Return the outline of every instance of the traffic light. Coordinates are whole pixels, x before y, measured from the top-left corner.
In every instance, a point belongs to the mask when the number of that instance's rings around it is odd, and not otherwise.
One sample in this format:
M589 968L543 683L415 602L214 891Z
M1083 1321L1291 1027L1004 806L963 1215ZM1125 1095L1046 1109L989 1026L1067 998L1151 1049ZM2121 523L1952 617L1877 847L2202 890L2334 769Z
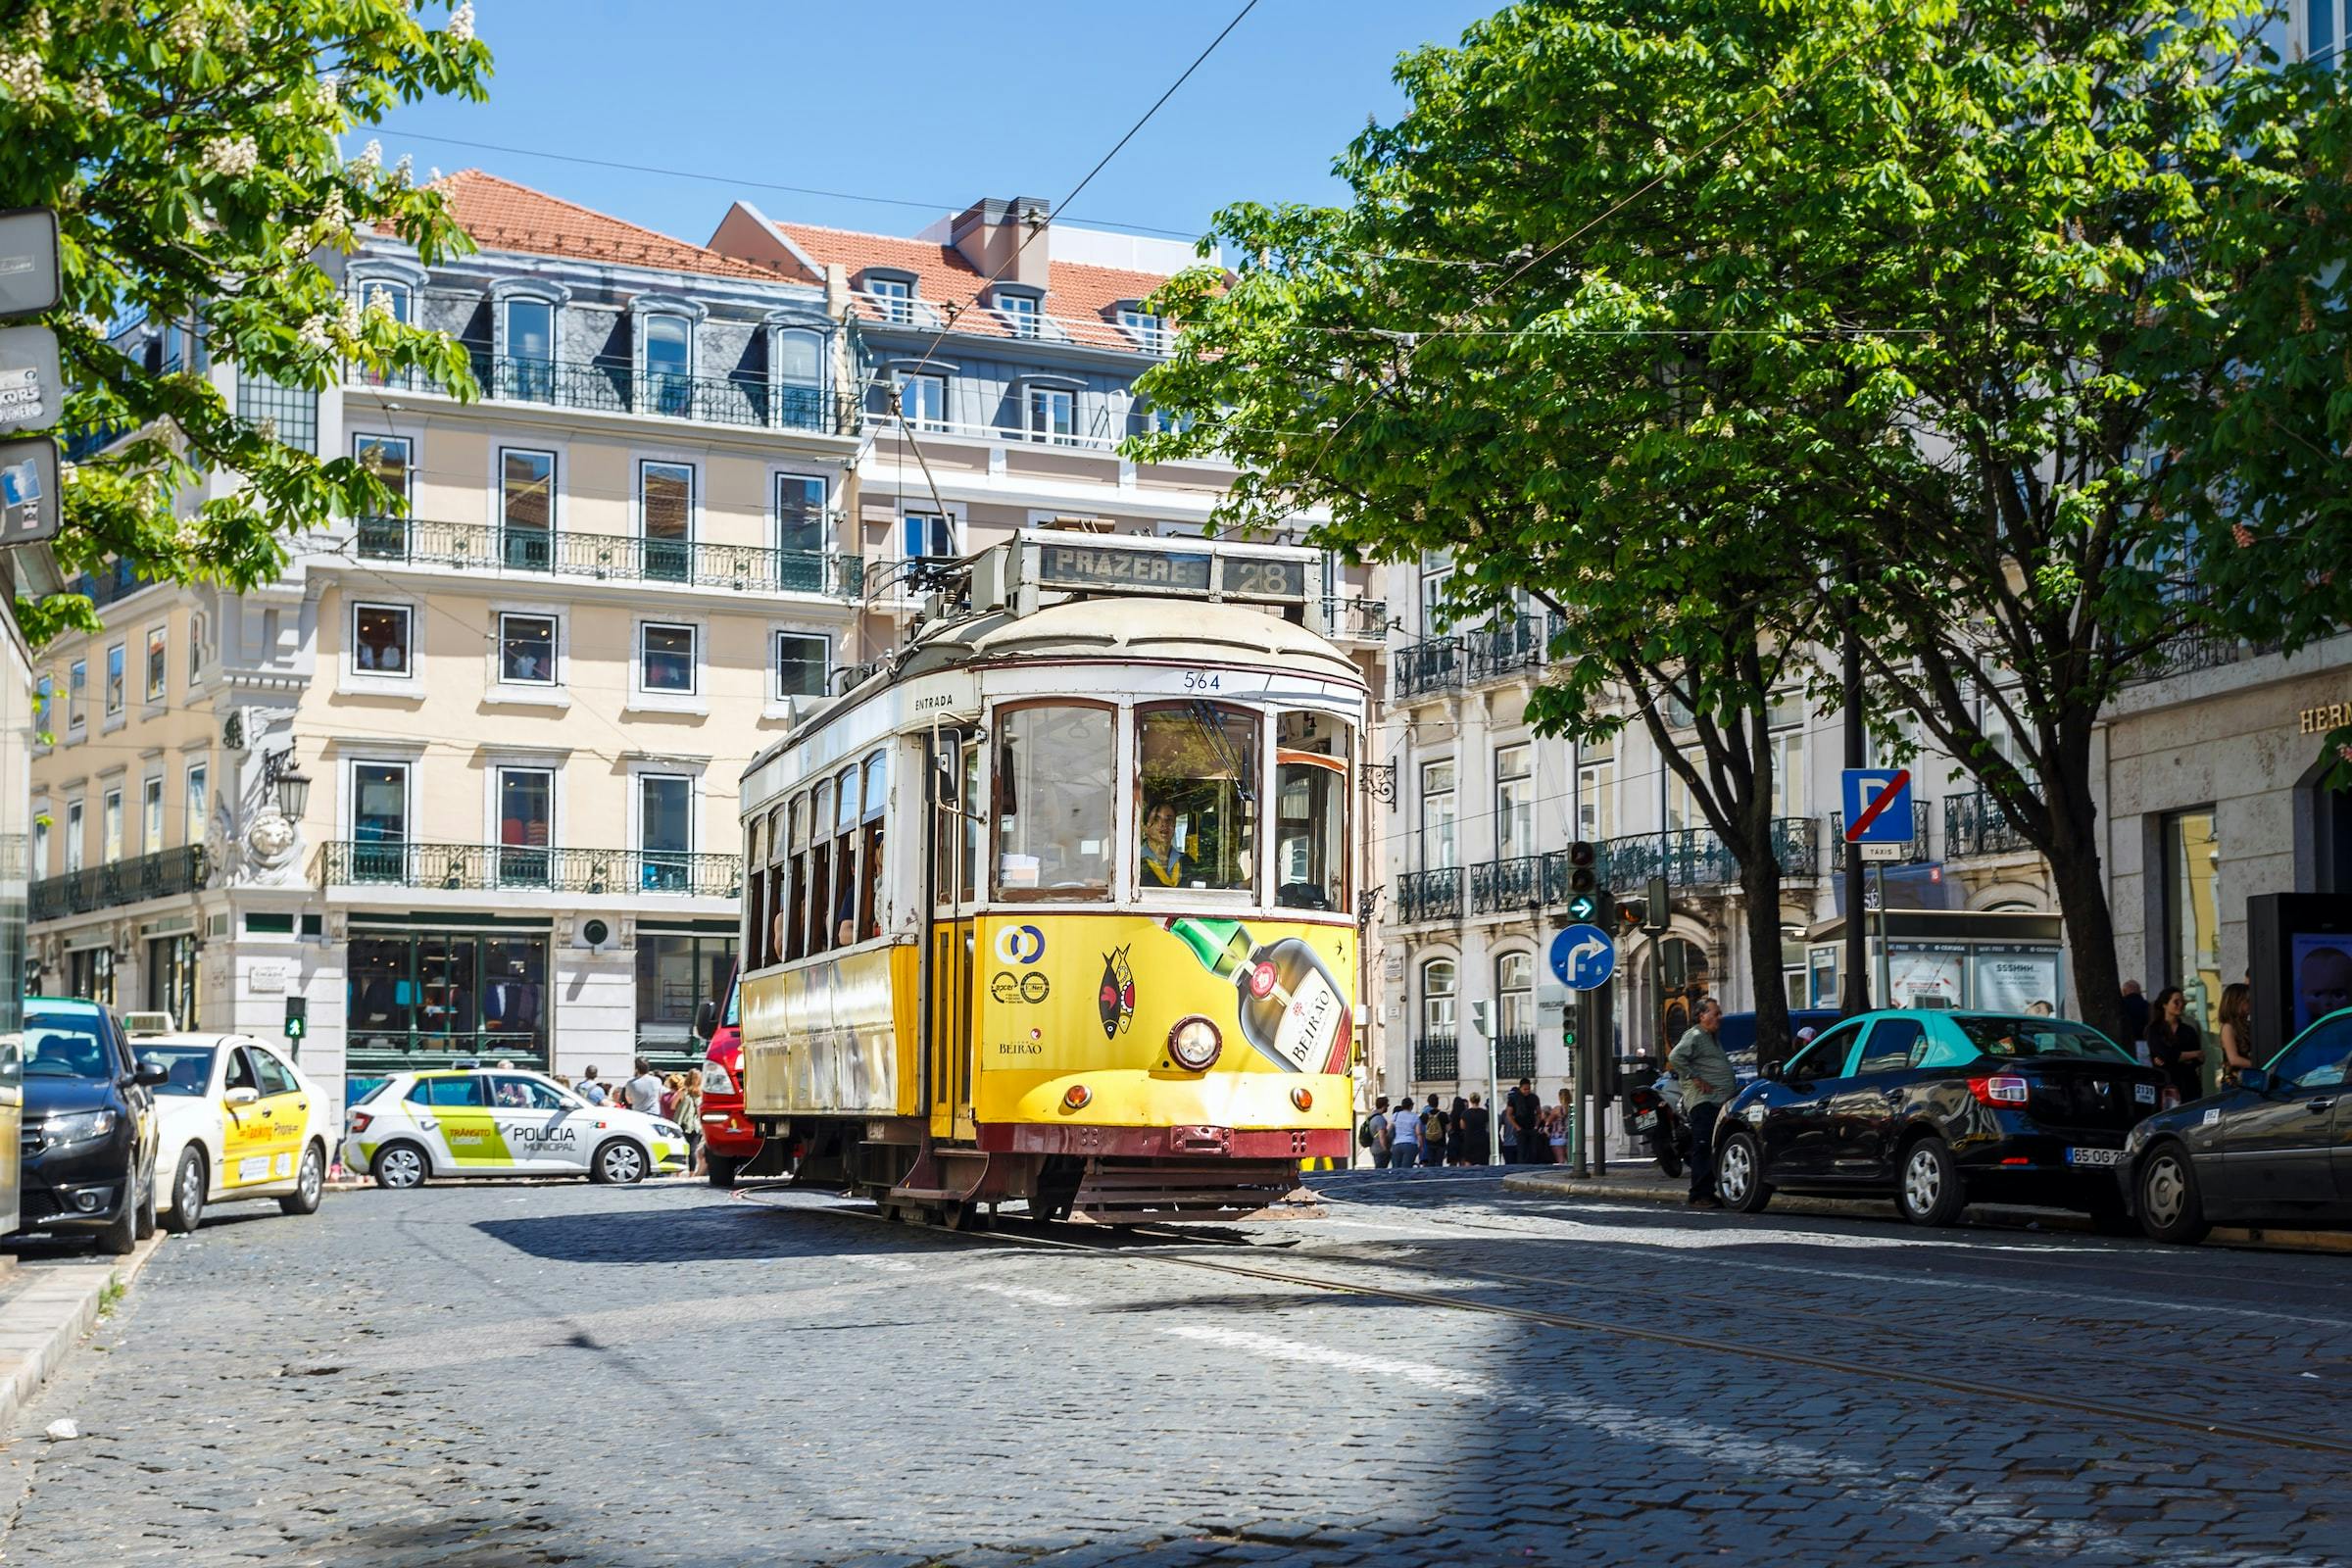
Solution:
M1629 939L1646 922L1645 902L1640 900L1616 901L1615 911L1617 934L1621 939Z
M1641 929L1647 934L1662 934L1670 929L1671 911L1667 878L1663 875L1653 875L1647 881L1647 896L1644 902Z
M1572 842L1568 849L1569 888L1571 895L1595 893L1598 889L1597 853L1594 843L1580 840Z
M286 999L283 1026L284 1038L299 1041L307 1035L307 998L300 996L290 996Z

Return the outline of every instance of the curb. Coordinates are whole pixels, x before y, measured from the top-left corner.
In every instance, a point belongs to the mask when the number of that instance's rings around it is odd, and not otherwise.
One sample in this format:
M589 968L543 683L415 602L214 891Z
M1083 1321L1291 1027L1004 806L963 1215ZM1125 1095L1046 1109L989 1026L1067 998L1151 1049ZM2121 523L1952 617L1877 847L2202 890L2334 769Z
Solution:
M1682 1206L1688 1194L1685 1186L1658 1181L1624 1182L1531 1173L1506 1176L1501 1184L1507 1191L1611 1199ZM2352 1253L2352 1233L2268 1227L2215 1228L2208 1238L2209 1244L2261 1250ZM1823 1217L1864 1218L1894 1223L1890 1200L1865 1200L1788 1196L1775 1198L1768 1212ZM1970 1209L1968 1222L1984 1228L2016 1229L2034 1224L2043 1230L2090 1233L2095 1229L2084 1215L1983 1205Z
M0 1329L0 1445L10 1441L17 1416L98 1320L101 1301L109 1287L119 1282L125 1290L159 1250L166 1234L160 1230L124 1256L90 1262L20 1267L13 1277L19 1287L5 1299L6 1326Z

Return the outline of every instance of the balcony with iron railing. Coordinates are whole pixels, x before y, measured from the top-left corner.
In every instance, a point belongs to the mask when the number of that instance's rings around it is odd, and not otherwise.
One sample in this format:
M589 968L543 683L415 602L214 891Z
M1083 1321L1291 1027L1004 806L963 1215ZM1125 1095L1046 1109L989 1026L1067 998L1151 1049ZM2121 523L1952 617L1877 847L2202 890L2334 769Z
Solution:
M1674 887L1714 888L1733 886L1740 880L1738 859L1710 828L1679 828L1608 839L1599 846L1601 882L1612 889L1639 888L1652 876L1664 875ZM1772 820L1771 847L1784 877L1807 878L1819 875L1820 854L1816 820L1809 817L1785 817Z
M1446 919L1458 919L1462 911L1462 870L1458 866L1401 873L1397 882L1396 900L1397 919L1407 923Z
M856 394L774 381L762 374L700 376L640 368L620 358L577 362L494 355L476 346L468 347L472 371L484 400L622 415L644 416L722 426L850 436L858 429L859 413ZM377 372L356 365L346 370L350 384L428 391L410 371Z
M469 844L333 841L321 846L317 871L321 888L377 886L449 891L546 891L594 896L638 894L731 899L741 897L741 856L660 851L550 848Z
M1929 801L1915 796L1912 802L1912 841L1899 858L1884 863L1923 863L1931 858L1929 836L1931 814ZM1831 813L1829 820L1829 837L1832 848L1831 865L1833 872L1843 872L1848 847L1843 837L1844 817L1842 810Z
M1005 312L975 300L950 302L858 290L848 296L858 320L864 325L1056 344L1157 357L1171 354L1180 329L1155 318L1127 322L1106 316L1074 318L1055 315Z
M1471 866L1470 890L1471 913L1480 914L1534 910L1565 900L1570 882L1566 852L1556 851L1545 854L1504 858Z
M35 923L157 899L195 893L206 885L208 866L203 845L188 845L37 880L30 884L28 918Z
M1950 859L2035 853L2034 847L1997 805L1982 791L1944 797L1944 858Z
M1547 657L1547 622L1533 615L1520 615L1461 633L1461 640L1466 644L1468 680L1473 684L1508 678L1538 668Z
M1458 1037L1450 1034L1433 1034L1414 1038L1412 1052L1412 1077L1415 1082L1454 1081L1460 1078Z
M1537 1040L1533 1034L1505 1034L1495 1038L1493 1046L1495 1077L1500 1084L1511 1085L1523 1077L1534 1077L1536 1070Z
M1392 702L1407 702L1461 689L1463 678L1462 645L1458 637L1431 638L1393 651L1390 665Z
M1327 596L1321 602L1327 636L1336 641L1384 641L1389 627L1388 606L1385 600Z
M797 592L850 601L862 596L863 561L848 555L667 539L394 517L368 517L356 523L356 550L360 560L462 568L468 571L675 584L755 592Z

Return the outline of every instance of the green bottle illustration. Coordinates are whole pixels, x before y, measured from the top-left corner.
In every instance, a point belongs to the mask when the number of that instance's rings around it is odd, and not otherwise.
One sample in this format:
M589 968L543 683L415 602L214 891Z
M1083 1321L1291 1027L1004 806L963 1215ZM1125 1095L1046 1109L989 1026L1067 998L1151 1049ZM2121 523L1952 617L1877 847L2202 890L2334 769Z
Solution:
M1260 1053L1291 1071L1340 1073L1348 1070L1352 1021L1348 1002L1317 954L1303 940L1287 936L1259 945L1240 920L1175 916L1157 922L1185 945L1207 970L1236 987L1239 1018L1245 1039Z

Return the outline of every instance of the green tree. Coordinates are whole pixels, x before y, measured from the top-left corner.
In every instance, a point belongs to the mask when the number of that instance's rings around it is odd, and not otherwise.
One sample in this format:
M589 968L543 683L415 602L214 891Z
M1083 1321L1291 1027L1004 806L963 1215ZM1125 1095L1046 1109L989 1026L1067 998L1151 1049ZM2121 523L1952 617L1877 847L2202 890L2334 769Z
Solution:
M337 515L382 509L389 498L352 458L318 456L283 443L267 420L243 417L196 369L208 362L297 388L323 388L347 360L467 395L473 388L463 348L341 293L324 262L369 228L399 235L428 262L466 246L436 194L414 181L406 163L385 169L374 144L347 161L338 140L398 104L436 94L483 98L491 62L465 2L435 30L399 0L0 0L0 207L50 207L60 219L66 302L51 318L71 384L63 435L126 437L71 469L57 553L70 573L116 558L146 577L252 585L282 567L289 535ZM109 323L136 316L191 330L197 346L172 373L152 374L108 342ZM16 609L35 644L67 627L96 624L88 599L65 594ZM215 469L239 477L235 491L189 507L185 497Z
M2230 0L2182 9L2151 0L1679 1L1635 7L1603 1L1514 8L1399 67L1412 111L1359 138L1340 165L1356 197L1345 210L1230 208L1216 236L1245 261L1230 282L1197 270L1169 286L1162 306L1191 326L1148 392L1197 424L1139 444L1149 454L1225 446L1252 471L1225 505L1229 520L1262 524L1305 504L1332 508L1328 539L1382 560L1446 541L1491 590L1516 585L1557 602L1622 681L1707 668L1718 711L1754 713L1756 689L1722 672L1735 641L1792 651L1849 617L1867 646L1873 722L1886 734L1908 712L2052 865L2085 1012L2112 1026L2119 1005L2114 932L2098 852L2090 737L2108 701L2200 620L2194 532L2162 490L2214 476L2193 466L2234 295L2223 271L2295 165L2298 131L2336 92L2326 73L2273 61L2257 41L2258 11ZM1755 801L1735 791L1706 808L1735 854L1755 856ZM1598 686L1573 672L1541 710L1566 729L1591 722ZM1770 924L1749 893L1757 974Z

